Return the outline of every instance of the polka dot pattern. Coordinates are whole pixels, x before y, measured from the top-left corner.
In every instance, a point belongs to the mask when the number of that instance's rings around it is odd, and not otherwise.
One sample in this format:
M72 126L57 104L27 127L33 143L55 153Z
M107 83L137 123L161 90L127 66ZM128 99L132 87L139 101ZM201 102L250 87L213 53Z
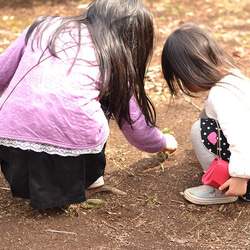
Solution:
M217 154L218 130L216 122L214 119L206 118L202 118L200 123L201 137L203 143L206 148L211 152L215 154ZM219 127L220 143L220 147L218 147L219 154L222 159L229 162L230 157L231 153L229 150L229 145L222 131L218 122L217 122Z

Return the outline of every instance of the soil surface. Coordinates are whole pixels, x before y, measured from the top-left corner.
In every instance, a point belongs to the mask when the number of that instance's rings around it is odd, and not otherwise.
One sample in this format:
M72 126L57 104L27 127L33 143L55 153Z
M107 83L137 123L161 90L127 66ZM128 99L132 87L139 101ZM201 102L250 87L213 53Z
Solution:
M40 211L30 208L27 200L12 197L8 185L0 174L0 249L250 249L250 208L248 203L241 200L231 204L207 206L200 206L189 203L183 197L183 192L186 188L201 184L202 172L193 151L189 137L190 128L199 115L199 108L203 108L204 96L198 99L192 99L190 103L181 96L171 100L161 74L160 57L163 45L168 35L183 22L193 22L209 29L226 50L242 63L242 70L246 75L250 76L250 7L249 0L197 0L193 1L187 0L178 1L172 0L147 0L146 3L154 14L156 37L155 51L147 77L146 87L149 95L155 104L159 129L169 128L179 142L178 152L164 160L156 154L149 154L138 150L128 143L114 121L110 123L111 132L107 145L107 164L104 188L95 190L87 193L87 199L94 199L101 204L86 203L71 206L67 209L57 208ZM6 1L0 0L0 54L9 46L26 26L30 24L37 16L48 14L67 16L81 13L89 1L52 1L12 0Z

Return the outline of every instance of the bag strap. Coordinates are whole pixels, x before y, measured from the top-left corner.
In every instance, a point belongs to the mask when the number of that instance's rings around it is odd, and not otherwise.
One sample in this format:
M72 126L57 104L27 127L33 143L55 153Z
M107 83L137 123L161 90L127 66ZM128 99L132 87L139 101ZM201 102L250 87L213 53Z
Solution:
M221 154L219 148L221 148L220 139L220 130L217 120L215 120L215 122L217 126L217 153L216 153L219 158L221 158Z

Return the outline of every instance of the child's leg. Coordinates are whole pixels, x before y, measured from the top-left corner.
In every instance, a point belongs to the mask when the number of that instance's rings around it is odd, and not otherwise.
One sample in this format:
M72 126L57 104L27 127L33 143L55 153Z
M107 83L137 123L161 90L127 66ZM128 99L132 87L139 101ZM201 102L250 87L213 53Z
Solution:
M90 154L86 155L86 168L85 187L86 189L93 185L93 187L98 187L104 185L103 178L100 183L96 183L96 185L93 184L97 179L98 181L100 176L101 178L104 174L106 163L105 151L106 143L104 147L102 150L99 154Z
M212 119L206 118L202 118L193 125L191 132L191 139L197 158L205 172L209 167L215 157L217 153L217 139L218 131L216 122ZM196 187L189 188L184 191L184 197L191 202L200 205L219 204L233 202L237 200L237 197L228 197L220 194L221 192L209 186L204 185ZM221 159L229 161L230 155L229 146L223 133L219 128L220 134L220 146L219 150L221 154Z
M191 130L191 140L198 160L205 171L208 169L213 160L217 155L224 160L229 162L230 156L231 154L229 150L229 145L222 131L219 126L219 123L213 119L207 118L202 118L195 122ZM217 139L219 134L219 146ZM219 128L219 133L218 131Z
M200 120L197 120L193 125L191 129L191 133L190 134L191 140L196 156L204 171L208 171L207 170L212 162L216 155L212 152L207 149L204 145L202 141L201 134Z

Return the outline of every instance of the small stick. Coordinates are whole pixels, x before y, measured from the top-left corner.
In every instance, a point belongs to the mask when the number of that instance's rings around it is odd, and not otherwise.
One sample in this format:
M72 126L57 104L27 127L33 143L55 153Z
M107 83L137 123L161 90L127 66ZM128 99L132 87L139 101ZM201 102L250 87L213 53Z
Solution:
M176 200L171 200L171 202L175 202L181 204L183 204L183 202Z
M69 234L78 235L74 232L60 231L49 229L46 230L50 232L59 233Z
M186 102L190 104L198 110L200 111L203 109L200 108L195 104L188 99L186 97L182 92L179 92Z
M108 224L107 222L103 221L102 221L105 225L117 231L118 229L115 227Z
M143 215L143 211L142 213L138 215L138 216L133 219L131 219L131 222L136 220Z
M142 171L144 173L145 173L156 170L160 168L159 166L155 166L157 167L147 169Z
M200 225L207 220L205 219L201 221L194 226L188 231L187 232L189 233L195 228Z
M123 195L123 196L127 195L127 193L116 188L106 185L103 186L95 189L87 190L85 191L91 195L98 192L111 192L118 195Z

